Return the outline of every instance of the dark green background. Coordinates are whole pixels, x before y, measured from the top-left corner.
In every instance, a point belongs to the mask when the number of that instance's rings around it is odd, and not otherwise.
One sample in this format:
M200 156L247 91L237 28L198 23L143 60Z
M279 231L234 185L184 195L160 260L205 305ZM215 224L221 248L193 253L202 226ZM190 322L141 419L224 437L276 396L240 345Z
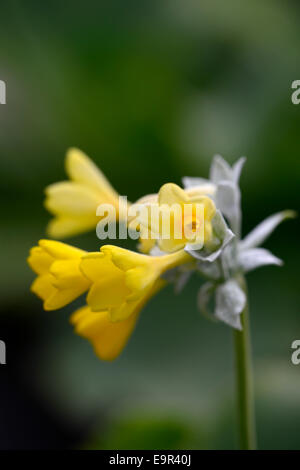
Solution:
M300 78L299 2L286 0L218 1L175 0L159 1L56 1L42 2L26 0L1 3L0 56L0 78L7 83L7 104L0 106L1 231L0 336L7 344L7 365L0 368L0 448L88 447L93 448L231 448L235 446L234 385L231 330L224 325L210 323L197 312L196 299L200 279L195 278L178 298L169 287L146 306L137 328L123 355L115 363L102 363L94 355L88 343L73 333L67 319L75 306L56 312L43 312L41 302L28 292L33 276L25 262L29 248L45 235L45 227L49 217L42 205L44 186L64 178L63 161L67 147L77 146L92 157L119 192L133 201L145 194L155 192L164 182L180 183L181 176L207 176L212 155L219 152L232 164L241 154L249 157L241 181L243 196L243 228L245 233L271 213L287 208L298 209L300 166L300 107L291 103L291 82ZM300 448L300 367L291 364L291 342L300 338L299 291L299 256L297 220L280 227L265 245L286 262L283 268L267 267L249 275L250 304L255 368L258 438L259 448ZM69 241L80 247L95 251L100 246L94 232Z

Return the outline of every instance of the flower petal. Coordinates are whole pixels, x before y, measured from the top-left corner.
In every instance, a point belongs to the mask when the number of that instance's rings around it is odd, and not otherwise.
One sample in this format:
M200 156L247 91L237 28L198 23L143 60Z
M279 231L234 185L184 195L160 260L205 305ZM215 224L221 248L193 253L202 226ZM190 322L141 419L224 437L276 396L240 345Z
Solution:
M51 264L53 261L53 257L48 254L43 248L39 246L34 246L36 247L31 248L29 258L28 256L27 261L32 270L38 275L47 273Z
M66 171L69 177L74 181L82 184L90 188L93 188L100 192L107 197L114 199L114 198L118 198L118 195L107 179L101 171L94 163L89 157L80 150L76 148L72 148L68 150L65 163L66 167Z
M122 352L136 324L139 312L138 311L122 322L111 322L107 311L95 313L93 312L87 307L83 307L74 313L71 317L70 321L75 327L76 333L88 339L91 343L97 356L103 360L113 360Z
M42 275L37 277L33 282L31 286L31 291L44 301L48 298L55 294L57 290L56 289L52 284L53 278L54 277L50 274L44 274Z
M77 216L81 215L85 216L90 215L95 215L97 207L101 202L101 198L97 192L93 189L78 183L66 181L64 182L55 183L47 187L45 191L46 193L45 208L54 214L69 215Z
M162 186L159 191L158 196L159 205L166 204L166 205L181 204L189 201L188 197L183 189L181 188L177 185L173 183L167 183Z
M130 290L126 285L124 281L124 274L120 270L118 276L106 276L102 279L94 283L90 289L87 298L87 302L90 307L92 311L99 311L106 310L110 308L115 307L125 302L126 297L130 294Z
M95 229L97 222L96 216L92 216L86 217L78 216L74 217L68 216L59 216L52 219L49 223L46 230L48 235L53 238L58 238L62 239L68 237L74 236L90 230Z
M70 303L81 295L86 291L86 285L79 283L79 284L67 289L60 290L56 289L54 293L45 300L44 304L44 308L46 311L59 309L65 306Z
M77 286L88 289L91 282L85 277L79 268L80 259L72 259L70 260L60 260L54 261L50 268L50 272L54 277L53 285L59 289L68 289Z
M43 239L39 241L39 246L43 248L49 255L56 259L67 259L80 258L87 253L85 251L64 243L57 241Z
M114 276L118 277L120 274L120 269L118 269L112 261L110 255L100 252L92 252L82 257L79 267L83 274L92 282L96 282L104 278L113 278Z

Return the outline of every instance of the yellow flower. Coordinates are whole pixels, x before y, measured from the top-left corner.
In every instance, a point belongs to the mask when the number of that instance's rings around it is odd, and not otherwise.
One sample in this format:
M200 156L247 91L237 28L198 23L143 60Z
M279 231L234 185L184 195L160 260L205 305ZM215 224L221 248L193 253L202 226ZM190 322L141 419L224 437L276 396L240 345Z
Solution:
M118 218L120 211L118 194L113 188L98 167L82 152L76 148L72 148L67 152L66 159L66 171L71 181L65 181L53 184L47 187L45 191L46 193L45 206L55 217L50 222L47 229L49 236L56 238L63 238L75 235L95 228L99 219L96 215L97 206L104 203L113 205L116 210L116 215Z
M98 357L103 360L113 360L122 352L131 334L135 327L140 312L144 305L165 283L161 280L157 280L148 292L135 307L131 315L122 321L116 322L111 322L109 311L92 312L90 307L86 306L78 310L72 315L70 320L74 327L77 334L89 340L93 346L95 352Z
M129 217L129 222L128 226L132 228L140 231L140 235L138 247L139 251L145 254L148 254L156 244L157 238L153 237L153 230L150 229L150 224L147 223L144 225L137 222L138 217ZM189 200L195 200L204 196L209 195L213 196L215 193L215 186L211 184L201 184L203 185L194 186L185 190L181 190ZM133 204L131 205L130 210L132 214L138 211L138 207L145 206L145 205L149 207L154 206L158 206L159 202L159 194L149 194L139 199Z
M202 246L210 241L212 237L212 226L211 221L216 212L216 208L214 203L211 198L202 194L197 188L193 188L190 192L185 191L173 183L169 183L162 186L158 194L157 202L153 201L147 205L147 211L143 211L138 217L139 223L150 231L152 238L157 238L159 247L163 252L174 252L182 249L188 245L191 247Z
M31 286L31 290L44 301L44 310L53 310L58 309L68 304L82 294L89 288L90 284L89 280L85 278L79 268L81 258L86 252L60 242L49 240L40 240L39 245L32 248L27 261L29 265L37 275L37 277Z
M107 245L102 247L100 253L91 253L83 257L80 264L80 268L87 279L89 279L92 285L87 296L87 302L92 311L107 311L111 321L120 321L124 320L132 315L144 299L147 298L158 278L167 270L191 260L191 256L183 251L174 254L157 257L152 257L130 251L119 247Z

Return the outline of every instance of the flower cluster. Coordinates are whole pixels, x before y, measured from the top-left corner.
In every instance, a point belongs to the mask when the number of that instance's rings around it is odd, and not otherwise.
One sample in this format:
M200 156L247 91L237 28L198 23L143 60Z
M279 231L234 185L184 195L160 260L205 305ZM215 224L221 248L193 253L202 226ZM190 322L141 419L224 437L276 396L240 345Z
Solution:
M146 195L125 209L143 206L144 210L135 217L126 218L129 229L134 225L139 231L139 253L110 245L105 245L95 252L87 252L58 241L42 239L30 252L28 263L37 276L30 289L42 299L45 310L55 310L63 307L86 293L86 305L73 313L71 320L76 332L91 342L97 355L103 360L112 360L120 354L136 324L140 312L147 301L169 282L174 283L176 292L180 291L193 272L200 273L207 282L200 287L198 304L201 311L238 329L243 328L240 317L245 305L245 294L238 278L239 274L267 264L282 265L281 260L259 246L281 221L294 215L292 211L284 211L268 218L241 241L241 218L239 179L245 159L241 157L232 168L218 155L212 161L210 179L183 177L183 188L171 183L164 184L157 194ZM53 184L46 188L45 206L54 216L47 228L50 237L61 239L95 229L98 221L97 209L100 204L107 203L113 205L120 223L124 212L121 199L102 173L87 156L77 149L70 149L66 157L66 171L70 180ZM190 208L188 215L183 217L181 211L176 210L186 205ZM214 298L214 312L209 312L208 304ZM168 237L163 236L169 227ZM167 220L172 225L166 228ZM158 218L152 215L156 211Z

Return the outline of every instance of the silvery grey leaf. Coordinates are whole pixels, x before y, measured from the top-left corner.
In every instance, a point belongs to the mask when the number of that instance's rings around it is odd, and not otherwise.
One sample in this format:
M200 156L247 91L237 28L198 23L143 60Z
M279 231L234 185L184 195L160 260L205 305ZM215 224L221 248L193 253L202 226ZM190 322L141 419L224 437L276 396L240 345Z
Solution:
M231 181L223 181L218 183L217 190L217 195L216 200L217 206L221 211L232 223L237 222L240 217L240 192L239 188L236 184Z
M229 164L225 161L223 157L219 155L215 155L213 158L212 163L210 169L210 179L213 183L217 184L221 181L227 180L231 181L232 179L232 170Z
M241 172L244 165L246 161L246 157L242 157L238 159L232 167L231 167L223 157L219 155L215 155L213 159L210 170L210 180L216 184L220 183L222 181L230 181L238 185Z
M235 163L232 168L233 176L233 180L237 185L239 182L241 172L246 161L246 157L240 157Z
M202 314L210 319L215 321L216 320L214 315L210 311L208 306L210 301L211 300L216 287L215 284L211 283L212 282L207 282L201 286L198 292L197 299L197 303L199 310Z
M226 223L222 214L219 209L217 210L212 220L213 231L219 240L223 242L220 248L225 248L228 244L234 237L235 236Z
M246 304L246 296L244 292L241 288L236 280L232 279L222 284L217 287L216 292L216 299L215 316L220 320L231 326L236 329L241 330L242 328L241 322L240 315L244 309Z
M248 272L257 268L261 266L268 265L276 265L280 266L283 265L283 261L274 255L268 250L263 248L249 248L251 249L242 250L239 254L239 264L244 272Z
M199 273L205 277L211 278L216 280L220 278L221 274L219 265L217 263L213 262L202 261L198 261L196 265L196 269Z
M189 249L185 248L185 252L186 250L192 256L200 261L212 263L213 262L219 257L222 252L222 249L220 248L217 250L210 253L209 253L204 249L203 251L199 250L190 250L189 252Z
M213 236L214 237L212 242L203 248L199 250L194 250L188 244L185 248L185 251L195 258L201 261L209 262L213 262L219 257L223 250L234 237L233 233L228 227L220 211L221 210L217 210L215 215L212 220Z
M267 218L262 222L247 235L240 243L240 249L242 250L256 247L262 244L275 229L280 223L287 219L296 217L296 213L290 210L286 210L272 215Z

